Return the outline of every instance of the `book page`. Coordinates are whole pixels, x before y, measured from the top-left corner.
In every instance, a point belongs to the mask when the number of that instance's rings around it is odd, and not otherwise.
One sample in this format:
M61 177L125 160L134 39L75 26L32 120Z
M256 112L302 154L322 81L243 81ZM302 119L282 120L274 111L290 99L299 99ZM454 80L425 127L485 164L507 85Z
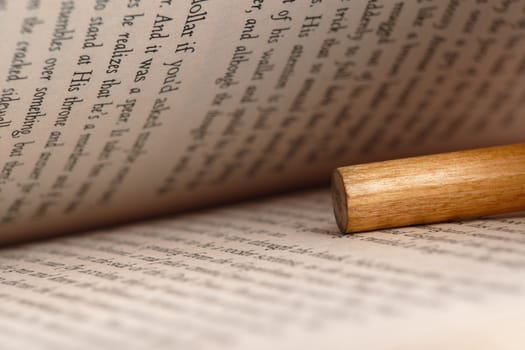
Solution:
M174 349L310 349L433 349L456 348L467 349L522 349L525 342L523 334L525 299L525 216L415 227L353 235L339 235L331 216L329 190L320 190L215 209L209 211L2 249L0 256L0 341L5 349Z
M35 237L198 206L327 181L332 168L348 163L524 140L525 60L523 5L520 1L386 1L370 0L298 1L124 0L1 0L0 11L0 242Z

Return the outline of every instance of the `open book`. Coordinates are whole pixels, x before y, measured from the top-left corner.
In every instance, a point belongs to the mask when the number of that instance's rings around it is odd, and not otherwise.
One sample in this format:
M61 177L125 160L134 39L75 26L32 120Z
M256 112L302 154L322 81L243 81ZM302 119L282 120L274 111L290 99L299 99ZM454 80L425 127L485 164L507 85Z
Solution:
M326 183L334 166L451 150L525 141L525 2L520 1L236 0L124 0L0 0L0 243L5 244L82 231L86 232L0 249L0 340L4 349L107 348L153 349L268 348L444 348L523 348L525 293L525 217L520 216L390 230L350 236L337 235L326 188L284 195L288 191ZM279 192L281 196L210 209L201 208ZM137 223L141 219L200 208L194 212ZM126 226L100 227L134 221Z

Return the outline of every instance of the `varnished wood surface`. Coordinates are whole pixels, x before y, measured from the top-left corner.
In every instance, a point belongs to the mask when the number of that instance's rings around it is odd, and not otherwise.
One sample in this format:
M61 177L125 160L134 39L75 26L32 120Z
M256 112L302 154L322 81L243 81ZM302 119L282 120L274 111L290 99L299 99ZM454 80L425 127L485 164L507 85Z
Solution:
M432 155L350 166L336 169L332 182L332 194L336 219L342 232L348 233L429 223L481 217L496 214L525 210L525 143L512 145Z

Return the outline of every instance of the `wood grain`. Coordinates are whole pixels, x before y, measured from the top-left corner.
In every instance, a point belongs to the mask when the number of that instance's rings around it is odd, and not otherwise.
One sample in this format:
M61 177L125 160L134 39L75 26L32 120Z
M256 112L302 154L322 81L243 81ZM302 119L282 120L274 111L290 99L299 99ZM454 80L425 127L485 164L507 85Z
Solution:
M332 197L336 219L341 232L350 233L380 229L481 217L496 214L525 210L525 143L503 146L417 157L351 166L335 169L332 181Z

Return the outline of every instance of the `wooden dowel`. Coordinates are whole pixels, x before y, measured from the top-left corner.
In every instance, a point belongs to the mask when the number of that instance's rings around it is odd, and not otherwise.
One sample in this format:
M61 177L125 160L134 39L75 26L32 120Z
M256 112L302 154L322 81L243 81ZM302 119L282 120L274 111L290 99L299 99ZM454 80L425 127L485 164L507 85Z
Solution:
M332 197L336 219L340 230L345 233L350 233L413 225L474 218L498 214L525 210L525 144L511 145L440 154L350 166L336 169L332 179Z

